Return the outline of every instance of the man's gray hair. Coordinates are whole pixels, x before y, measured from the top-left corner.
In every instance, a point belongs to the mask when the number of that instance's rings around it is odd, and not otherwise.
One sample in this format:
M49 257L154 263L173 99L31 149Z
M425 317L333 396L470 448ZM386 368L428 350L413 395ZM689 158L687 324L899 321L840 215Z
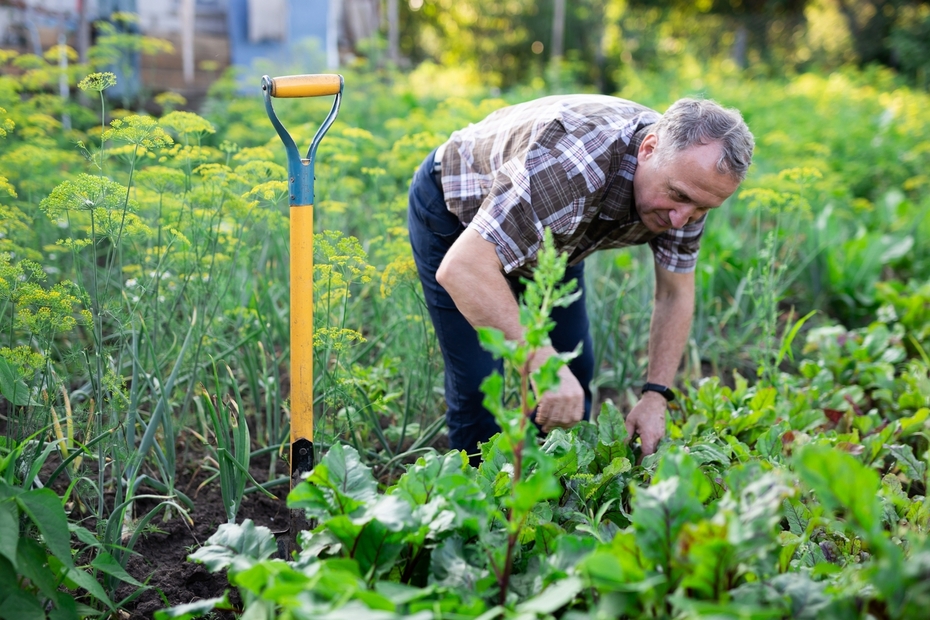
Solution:
M683 98L672 104L655 125L653 130L658 138L656 157L661 162L665 162L687 148L719 142L721 146L721 155L717 163L717 170L722 174L726 174L739 182L743 181L750 165L754 147L754 139L738 110L724 107L713 101Z

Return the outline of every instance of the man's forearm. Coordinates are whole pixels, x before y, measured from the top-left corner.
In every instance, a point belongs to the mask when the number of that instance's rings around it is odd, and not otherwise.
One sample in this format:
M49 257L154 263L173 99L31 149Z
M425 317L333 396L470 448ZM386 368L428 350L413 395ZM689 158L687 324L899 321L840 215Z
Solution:
M675 274L665 271L657 271L655 302L650 327L650 334L648 350L649 362L647 378L649 382L671 386L674 382L675 377L688 340L694 308L694 281L693 274Z
M436 274L437 280L451 296L458 309L473 327L492 327L502 330L507 339L518 340L524 335L519 322L519 311L517 303L504 275L493 245L483 239L473 230L467 229L450 249Z

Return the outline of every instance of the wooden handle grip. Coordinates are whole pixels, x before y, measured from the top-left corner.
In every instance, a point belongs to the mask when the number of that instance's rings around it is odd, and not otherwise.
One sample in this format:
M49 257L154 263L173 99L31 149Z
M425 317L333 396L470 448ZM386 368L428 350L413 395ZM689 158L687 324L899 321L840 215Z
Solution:
M342 76L335 74L307 74L276 77L271 79L270 96L278 98L289 98L312 97L338 94L342 88Z

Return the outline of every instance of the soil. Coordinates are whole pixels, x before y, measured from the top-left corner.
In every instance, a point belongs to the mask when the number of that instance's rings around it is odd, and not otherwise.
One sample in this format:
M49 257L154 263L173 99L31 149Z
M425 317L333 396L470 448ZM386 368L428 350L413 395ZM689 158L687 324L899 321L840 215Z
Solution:
M165 523L156 517L156 530L139 539L134 548L137 554L131 557L127 566L128 573L149 586L123 608L122 618L151 618L156 610L219 596L229 588L231 603L240 603L235 589L229 586L225 573L210 574L202 565L188 561L187 556L214 534L219 525L227 521L218 483L210 483L194 496L194 491L206 476L202 471L189 478L194 508L190 513L193 526L176 515ZM246 495L236 517L237 523L249 519L274 531L280 531L287 527L289 514L284 501L288 487L284 485L272 490L280 499L276 501L258 492ZM267 457L250 467L253 475L259 482L267 478ZM118 590L117 599L122 599L133 593L136 587L127 585ZM139 505L140 512L153 506ZM188 485L185 481L179 479L179 485Z

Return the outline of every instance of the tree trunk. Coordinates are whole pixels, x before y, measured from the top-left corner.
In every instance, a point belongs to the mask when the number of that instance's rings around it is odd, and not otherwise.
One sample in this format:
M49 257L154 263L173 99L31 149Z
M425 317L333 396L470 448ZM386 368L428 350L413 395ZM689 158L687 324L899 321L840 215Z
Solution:
M195 65L194 50L195 14L195 0L182 0L180 11L181 38L182 44L182 64L183 78L186 85L192 85L195 77L194 70Z
M872 7L871 14L863 24L859 16L865 13L859 6L855 6L848 0L837 0L838 6L846 21L858 59L859 63L863 65L876 61L890 66L891 57L886 43L896 16L896 10L885 12L886 6L895 9L894 3L870 1L866 2Z
M740 21L737 26L735 34L734 43L732 51L732 59L740 69L745 69L747 65L748 29L743 21Z
M79 62L83 64L87 62L87 52L90 45L90 28L87 16L87 0L77 0L78 23L77 34L77 49L79 57Z
M399 46L399 15L398 0L387 0L388 38L388 57L393 64L397 65L400 59Z
M342 0L329 0L327 19L326 47L327 67L332 70L338 69L340 65L339 52L340 24L342 15Z
M551 59L557 59L563 58L564 50L565 9L565 0L554 0L554 9L552 33L552 46Z

